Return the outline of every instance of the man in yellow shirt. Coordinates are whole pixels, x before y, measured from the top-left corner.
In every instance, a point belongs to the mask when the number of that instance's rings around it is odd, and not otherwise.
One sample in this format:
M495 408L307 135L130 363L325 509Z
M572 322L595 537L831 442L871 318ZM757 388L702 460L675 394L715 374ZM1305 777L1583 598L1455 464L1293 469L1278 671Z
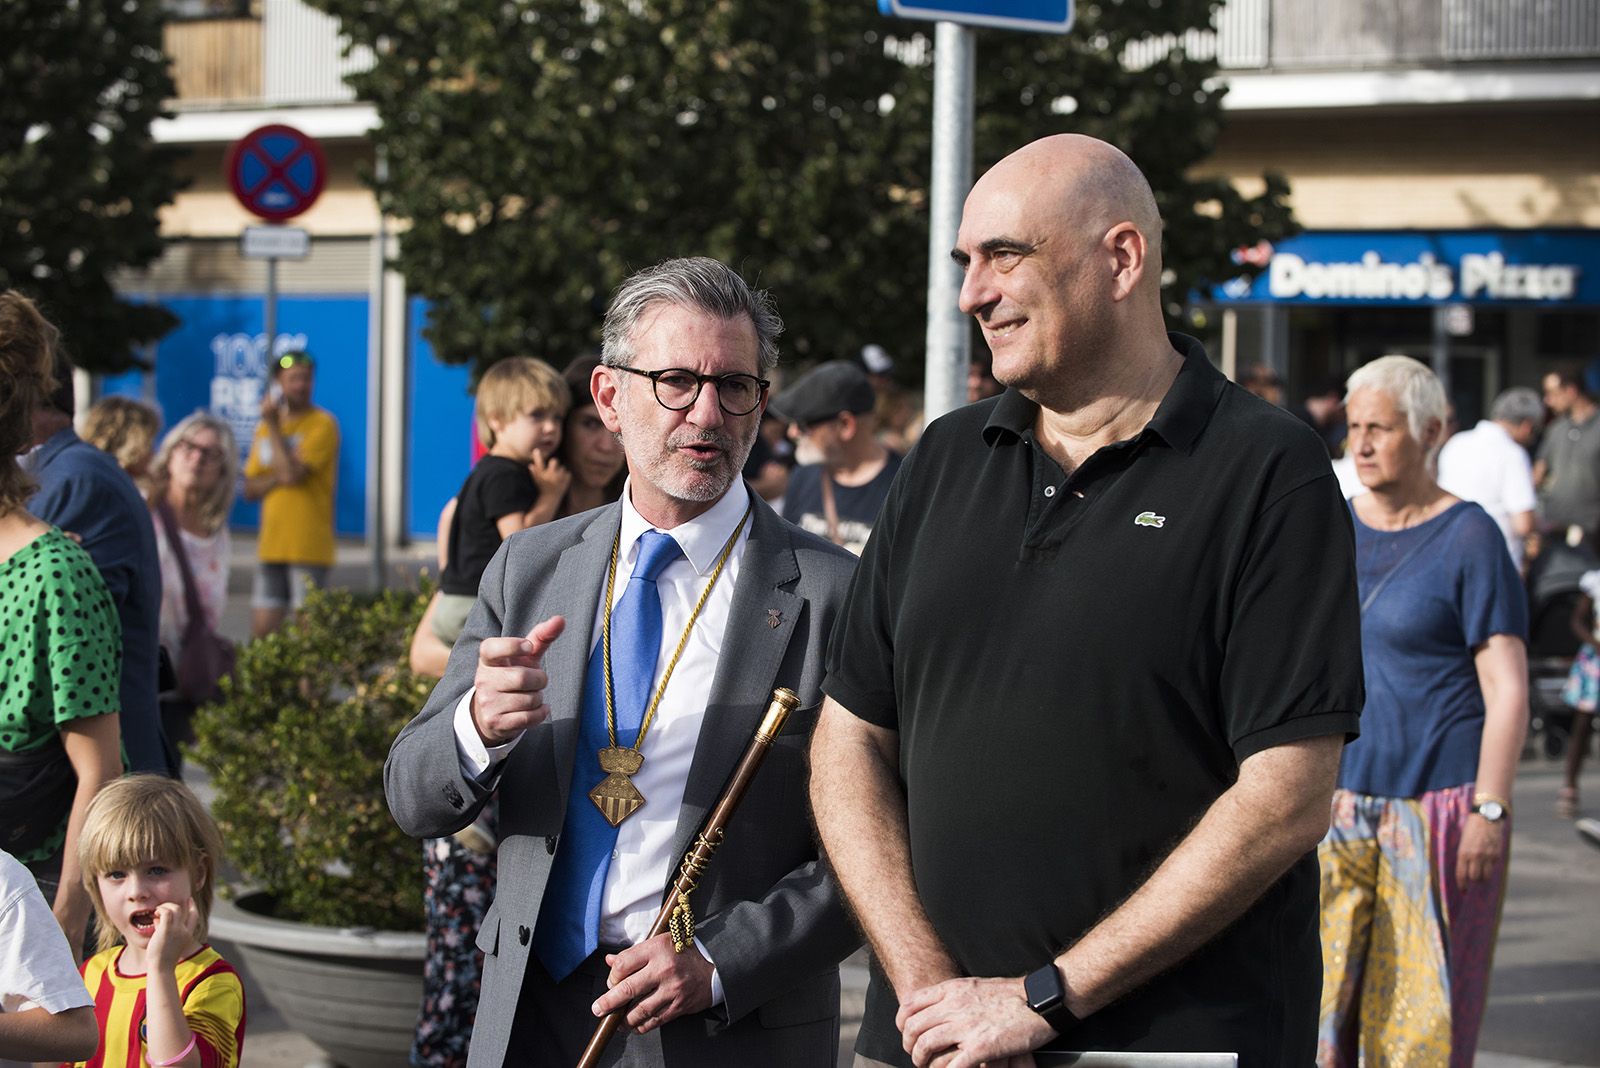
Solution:
M334 504L339 445L338 420L311 402L315 363L307 352L289 352L278 357L271 367L271 388L263 405L245 471L245 497L262 501L258 550L259 564L252 597L252 632L259 638L278 628L290 608L299 609L308 583L323 586L334 560Z

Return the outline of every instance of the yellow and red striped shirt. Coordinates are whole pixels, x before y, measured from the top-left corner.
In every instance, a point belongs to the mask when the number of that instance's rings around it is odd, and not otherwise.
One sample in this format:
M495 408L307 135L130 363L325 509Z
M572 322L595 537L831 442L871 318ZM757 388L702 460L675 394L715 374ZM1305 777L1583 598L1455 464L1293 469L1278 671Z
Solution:
M245 1026L245 1008L242 984L233 967L208 945L204 946L176 966L175 975L185 1019L195 1037L203 1068L237 1068L242 1054ZM117 966L124 946L117 946L93 956L83 964L82 973L93 1002L102 1037L96 1054L76 1068L145 1068L147 1055L145 1025L146 1005L146 977L122 975Z

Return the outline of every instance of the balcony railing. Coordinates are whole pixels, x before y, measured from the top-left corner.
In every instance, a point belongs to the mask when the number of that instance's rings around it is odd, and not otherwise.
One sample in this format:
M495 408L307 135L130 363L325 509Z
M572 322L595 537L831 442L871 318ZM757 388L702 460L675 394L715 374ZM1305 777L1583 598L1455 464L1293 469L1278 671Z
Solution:
M164 48L171 60L178 104L206 104L259 99L262 95L262 25L260 20L247 18L170 21L164 28Z
M342 53L345 40L340 34L337 20L307 6L299 0L262 0L265 54L264 95L268 103L329 103L355 100L355 94L342 80L348 72L370 68L373 60L369 51L359 48L346 59Z
M1490 61L1519 62L1600 58L1600 4L1593 0L1226 0L1218 15L1216 31L1191 31L1183 40L1191 54L1216 59L1228 69L1336 70L1367 69ZM1138 42L1125 50L1124 61L1135 67L1147 65L1173 45L1172 37Z
M371 54L362 48L345 58L337 21L297 0L260 0L261 18L226 18L173 20L165 26L164 44L172 63L179 108L186 105L241 104L266 105L339 103L354 100L354 93L342 80L347 73L371 66Z

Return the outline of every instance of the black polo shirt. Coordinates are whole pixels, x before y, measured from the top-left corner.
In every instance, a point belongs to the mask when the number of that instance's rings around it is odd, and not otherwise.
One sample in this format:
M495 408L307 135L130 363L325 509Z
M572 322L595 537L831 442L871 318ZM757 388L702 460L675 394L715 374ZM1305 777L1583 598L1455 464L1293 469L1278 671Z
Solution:
M1240 761L1266 748L1321 734L1355 735L1363 694L1351 522L1320 440L1298 420L1226 381L1193 338L1170 336L1186 361L1150 423L1135 438L1100 449L1068 478L1033 438L1037 407L1015 391L956 411L932 424L903 464L862 560L829 652L826 692L865 721L898 731L915 881L930 920L963 969L976 976L1022 976L1070 944L1137 888L1235 778ZM1226 932L1177 968L1087 1019L1063 1048L1159 1051L1240 1051L1246 1068L1312 1063L1321 979L1316 857L1308 855ZM877 974L857 1050L877 1059L908 1065L894 1027L893 994Z

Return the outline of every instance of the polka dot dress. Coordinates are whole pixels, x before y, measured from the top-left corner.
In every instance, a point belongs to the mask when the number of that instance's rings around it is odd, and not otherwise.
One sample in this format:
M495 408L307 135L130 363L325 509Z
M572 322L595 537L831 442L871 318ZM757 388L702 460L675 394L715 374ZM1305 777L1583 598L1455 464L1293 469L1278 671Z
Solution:
M0 749L16 753L36 748L57 732L59 723L118 712L121 650L120 624L106 587L87 552L54 528L0 563ZM62 826L39 850L17 857L25 863L52 855L64 839L66 814L62 815Z

